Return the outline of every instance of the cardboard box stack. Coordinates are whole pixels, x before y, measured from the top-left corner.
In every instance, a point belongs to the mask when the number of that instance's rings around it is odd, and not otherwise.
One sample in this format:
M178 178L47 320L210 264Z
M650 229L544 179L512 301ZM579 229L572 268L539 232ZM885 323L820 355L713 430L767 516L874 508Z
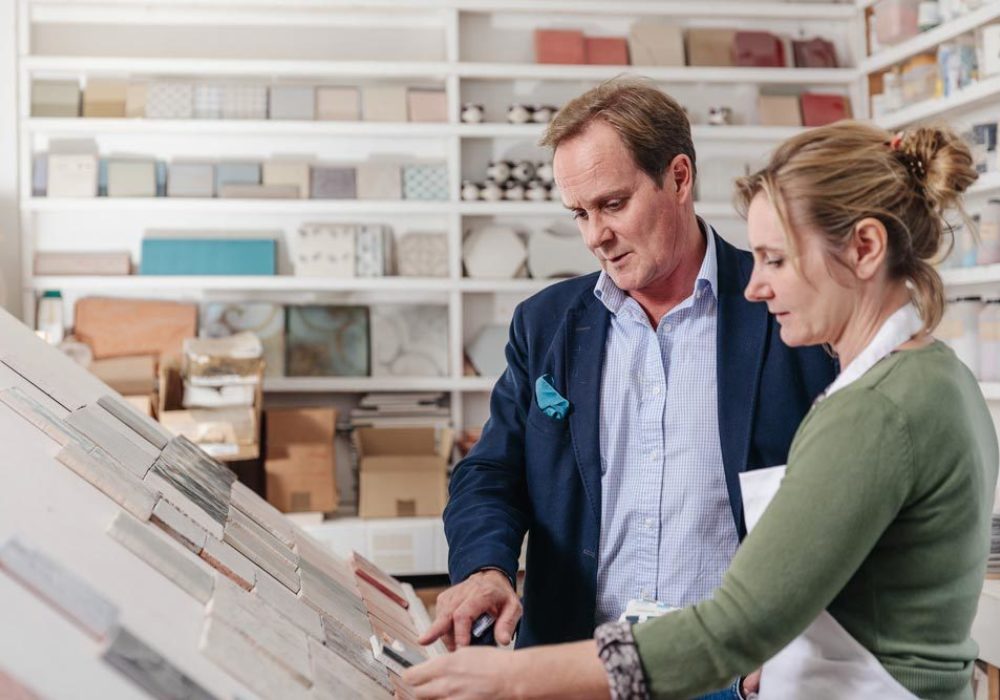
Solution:
M353 438L359 464L359 516L363 518L383 518L413 516L433 517L441 514L446 503L448 466L453 444L452 430L446 428L419 427L415 428L359 428L354 431Z
M336 428L337 411L332 408L293 408L289 409L269 409L266 413L266 429L267 441L265 465L267 501L283 512L316 512L329 513L337 510L339 499L336 481L336 463L334 443Z

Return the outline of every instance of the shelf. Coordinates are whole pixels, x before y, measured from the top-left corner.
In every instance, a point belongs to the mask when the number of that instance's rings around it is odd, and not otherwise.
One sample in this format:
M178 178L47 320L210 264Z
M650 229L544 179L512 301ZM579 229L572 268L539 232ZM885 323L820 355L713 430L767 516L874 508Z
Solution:
M800 128L757 126L719 126L693 125L691 133L696 144L711 142L761 142L768 143L781 141L804 131ZM455 125L456 132L459 136L467 138L520 138L528 140L536 140L541 139L547 124L520 124L484 123L482 124L463 124Z
M975 184L966 191L966 195L988 195L1000 191L1000 172L994 171L980 175Z
M22 209L32 212L89 212L108 213L117 212L180 213L195 211L213 213L240 214L305 214L324 215L347 214L390 215L443 215L453 211L454 203L447 202L354 200L272 199L176 198L163 197L153 198L51 198L39 197L22 200Z
M409 78L442 80L453 71L452 64L446 62L396 61L321 61L297 60L162 58L75 57L71 56L27 56L21 59L21 64L29 73L50 72L87 74L197 76L241 76L259 81L274 77L387 78L396 80Z
M498 293L521 294L533 294L553 284L563 281L562 279L552 279L540 280L527 278L523 279L470 279L466 278L461 280L459 287L465 293Z
M1000 3L992 2L970 13L941 25L897 45L880 51L862 62L859 68L863 74L870 74L898 64L910 57L935 48L940 44L971 31L1000 17Z
M413 391L438 391L443 392L460 391L474 393L490 392L497 378L485 377L464 377L458 378L440 377L265 377L263 391L270 393L358 393L384 391L390 392Z
M847 86L856 79L857 71L849 68L821 69L792 68L708 67L668 67L581 65L565 65L467 62L454 64L455 71L460 77L475 79L508 80L513 79L603 81L624 74L635 74L644 76L658 82L677 83L831 85Z
M142 292L152 294L167 294L203 292L248 291L268 293L300 292L448 292L455 287L451 279L439 279L396 277L366 278L341 278L281 276L185 276L129 275L125 276L55 276L35 277L30 288L36 291L52 289L67 291Z
M995 76L971 85L953 95L946 98L928 100L909 106L890 114L876 119L876 123L883 128L890 130L905 126L914 122L940 117L948 112L971 107L1000 94L1000 76Z
M964 291L974 291L975 288L979 288L992 286L994 292L1000 295L1000 264L964 268L948 269L940 271L941 276L947 291L951 292L960 289Z
M981 382L980 387L984 397L988 401L1000 401L1000 382Z

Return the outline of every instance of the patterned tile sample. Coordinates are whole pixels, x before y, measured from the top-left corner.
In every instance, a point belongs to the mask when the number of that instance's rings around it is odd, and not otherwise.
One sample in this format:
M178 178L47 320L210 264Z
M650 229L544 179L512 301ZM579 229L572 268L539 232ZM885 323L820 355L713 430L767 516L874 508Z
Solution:
M319 614L284 586L268 576L261 576L256 581L255 586L252 592L258 597L287 618L308 635L316 639L323 640L324 634Z
M351 306L290 306L287 310L287 348L286 365L288 376L369 376L369 317L367 307Z
M253 645L276 661L290 677L307 688L311 683L307 635L279 612L256 596L240 589L226 578L216 575L216 588L207 608L208 618L223 621L238 633L247 637Z
M98 158L92 154L58 153L49 153L48 161L47 196L51 198L88 198L97 196L98 164Z
M208 537L204 548L198 555L215 569L244 590L250 591L255 584L257 568L243 555L234 549L227 543Z
M227 119L247 119L262 120L267 118L268 108L268 88L263 86L248 84L233 84L223 86L222 97L222 118Z
M308 700L313 697L305 686L292 675L277 660L254 645L249 638L229 625L224 617L210 617L206 618L199 646L203 654L262 698L279 698L283 700ZM308 646L305 654L308 661Z
M334 698L341 700L367 700L371 698L390 697L392 693L357 669L336 653L317 641L310 639L309 643L312 672L314 680L314 693L317 697Z
M195 85L193 97L193 116L197 119L222 119L223 105L223 85L199 83Z
M100 450L87 451L75 443L69 443L61 449L55 459L91 484L132 515L141 520L149 520L159 498L158 494L143 484L142 480L130 472Z
M261 168L259 163L245 162L221 162L215 166L215 190L220 193L225 185L259 185L261 177Z
M295 594L302 588L298 570L298 555L243 514L237 509L231 509L230 516L225 528L224 540L264 571L269 574Z
M193 115L193 98L194 92L193 85L189 83L169 82L152 82L147 86L146 105L146 117L150 119L190 119Z
M151 521L193 553L198 554L204 548L206 540L209 536L208 532L171 503L166 496L158 501L152 514Z
M108 529L108 535L201 603L206 603L212 597L214 584L212 573L207 565L172 541L170 537L148 523L141 522L124 512L120 512Z
M132 473L142 479L159 456L159 451L120 422L98 405L94 404L72 412L66 419L66 423L79 431L119 462Z
M302 590L300 595L305 603L313 610L336 619L358 640L367 640L372 631L362 599L353 591L346 588L307 563L302 563L300 570L302 581Z
M155 162L151 160L109 160L107 167L107 197L155 197L157 188L156 181Z
M386 689L391 690L391 686L384 666L373 658L368 638L359 639L338 620L328 615L322 615L325 634L325 646L341 656L352 666Z
M103 654L103 660L127 677L153 697L159 700L214 700L214 696L208 692L195 681L171 664L169 660L126 629L119 627L115 629L110 647Z
M285 311L283 305L263 302L211 302L204 304L201 308L200 328L202 337L216 338L227 337L245 331L253 332L262 341L265 364L265 376L284 376L285 334Z
M448 251L448 240L446 234L431 233L408 233L401 237L398 244L397 257L397 265L400 276L415 277L445 277L449 276Z
M376 305L371 310L372 376L444 377L448 375L448 352L449 338L448 329L449 309L443 306L399 305Z
M434 201L447 201L449 197L449 187L447 166L443 164L411 164L403 166L403 185L404 199L409 200Z
M166 196L173 197L208 198L215 196L215 165L206 163L196 163L174 162L169 166Z
M355 239L355 277L380 277L388 274L391 249L392 233L390 228L380 225L359 225L356 230Z
M293 245L293 263L296 276L315 276L343 278L355 277L356 255L356 237L358 226L350 224L318 223L314 224L306 223L296 232Z
M31 549L16 539L10 539L0 549L0 569L55 609L89 635L98 640L107 637L118 620L118 610L112 603L104 598L87 583L40 552Z
M149 443L156 450L164 449L172 437L160 424L147 415L141 413L129 403L114 395L107 395L100 398L97 403L109 413Z
M153 467L154 471L169 482L212 517L215 522L225 525L229 512L229 496L233 483L236 479L235 473L221 463L211 458L187 438L178 436L172 438Z
M316 97L315 88L311 86L275 86L270 88L270 95L269 118L273 120L314 120L316 113Z
M314 199L356 199L356 172L354 167L313 166L311 177L311 189L310 196Z
M357 198L363 200L398 200L403 199L401 169L398 164L371 162L367 162L357 165Z

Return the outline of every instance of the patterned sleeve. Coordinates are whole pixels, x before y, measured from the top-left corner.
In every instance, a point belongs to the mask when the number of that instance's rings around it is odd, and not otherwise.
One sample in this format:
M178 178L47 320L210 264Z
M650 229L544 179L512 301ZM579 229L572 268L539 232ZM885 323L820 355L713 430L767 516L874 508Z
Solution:
M599 655L609 679L611 700L648 700L649 696L641 662L633 636L631 623L614 621L603 624L596 629L595 636Z

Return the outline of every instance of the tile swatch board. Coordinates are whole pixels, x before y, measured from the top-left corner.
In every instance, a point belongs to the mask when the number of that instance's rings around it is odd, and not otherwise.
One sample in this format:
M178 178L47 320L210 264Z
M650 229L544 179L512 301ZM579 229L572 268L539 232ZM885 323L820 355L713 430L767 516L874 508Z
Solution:
M13 317L0 312L0 331L7 340L0 354L0 436L9 457L0 473L0 618L23 632L0 637L0 690L14 688L24 697L71 698L87 687L87 696L107 698L373 698L401 693L398 659L421 659L441 651L414 645L426 618L420 616L411 593L363 558L339 559L235 479L234 474L185 439L172 436L33 335ZM373 654L374 649L390 648L391 654Z

